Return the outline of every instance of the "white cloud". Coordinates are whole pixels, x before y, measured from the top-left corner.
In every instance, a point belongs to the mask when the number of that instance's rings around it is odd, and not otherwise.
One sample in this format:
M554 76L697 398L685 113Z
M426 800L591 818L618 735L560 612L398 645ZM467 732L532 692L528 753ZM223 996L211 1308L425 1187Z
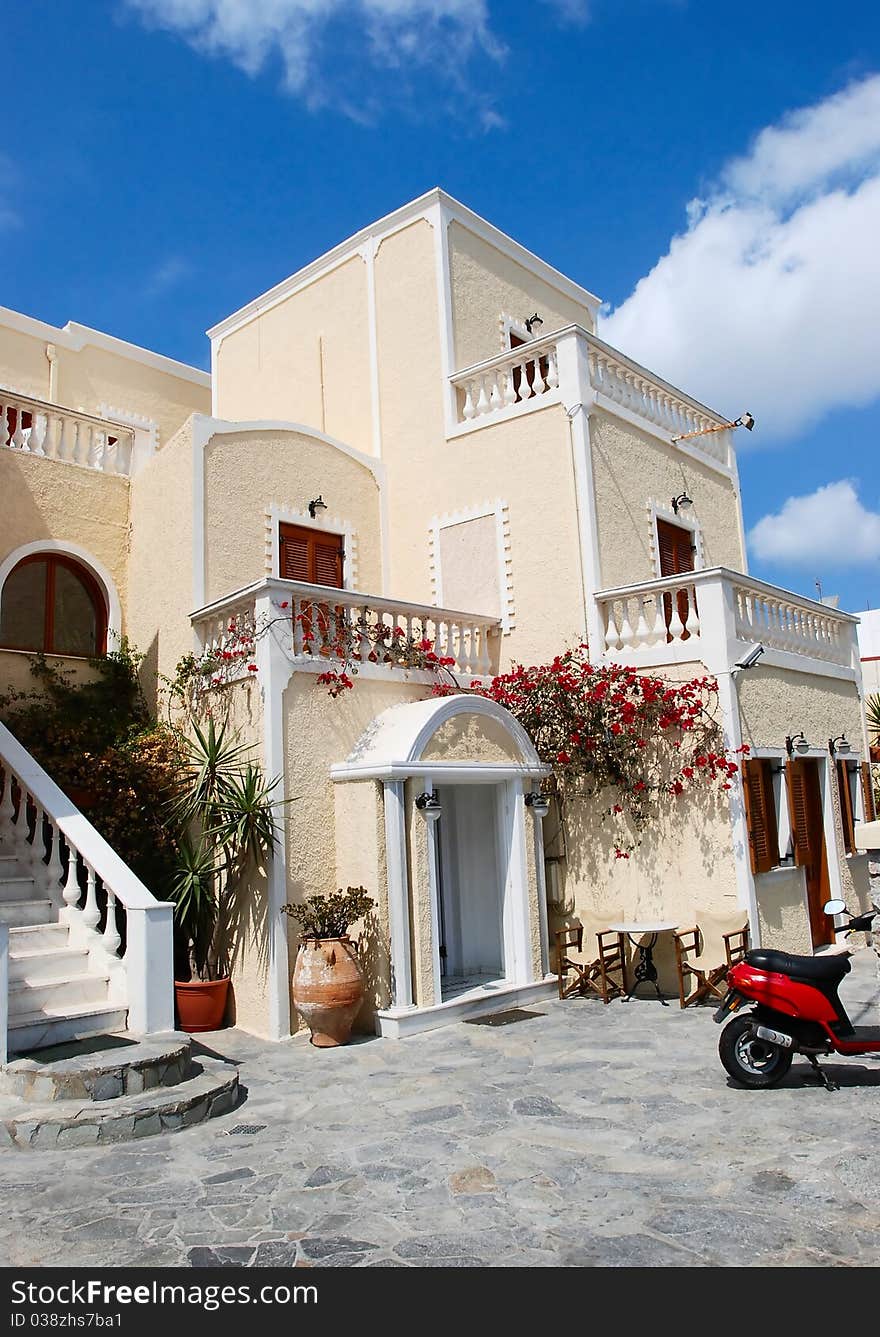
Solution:
M144 287L145 297L152 298L163 296L192 274L192 265L181 256L171 255L161 262L148 274Z
M747 154L728 163L707 198L689 202L686 231L672 239L668 251L602 325L602 336L711 405L735 416L748 408L759 422L755 440L788 437L837 407L867 405L880 394L880 360L877 356L876 322L880 303L880 268L876 258L880 226L880 76L871 76L761 132Z
M876 562L880 557L880 513L870 511L863 505L851 480L841 480L819 488L811 494L788 498L778 513L765 516L753 527L748 536L749 545L755 556L762 560L812 568L818 563L839 567L853 567Z
M147 22L179 34L198 50L227 58L252 77L276 60L280 60L285 88L314 108L331 102L355 119L370 119L386 101L397 100L412 92L407 79L429 68L438 71L453 91L464 92L469 62L478 55L498 62L504 55L503 43L491 32L487 0L123 0ZM491 101L484 92L473 90L468 100L483 128L492 128Z

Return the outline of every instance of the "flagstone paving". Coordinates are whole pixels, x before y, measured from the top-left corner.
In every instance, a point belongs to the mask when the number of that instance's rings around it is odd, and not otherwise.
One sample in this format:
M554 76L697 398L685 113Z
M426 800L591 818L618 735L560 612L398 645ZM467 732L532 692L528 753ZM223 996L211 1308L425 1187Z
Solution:
M115 1146L52 1151L0 1149L0 1264L11 1265L341 1266L880 1265L880 1062L875 1058L827 1063L842 1089L831 1094L816 1085L805 1062L796 1060L785 1086L765 1093L730 1087L716 1056L718 1031L708 1008L680 1009L637 998L629 1004L579 1000L545 1002L503 1025L463 1024L399 1042L362 1038L339 1050L314 1050L301 1038L273 1046L232 1030L210 1036L206 1048L237 1064L246 1099L234 1112L192 1129ZM876 956L864 950L842 990L854 1020L877 1024L879 1003Z

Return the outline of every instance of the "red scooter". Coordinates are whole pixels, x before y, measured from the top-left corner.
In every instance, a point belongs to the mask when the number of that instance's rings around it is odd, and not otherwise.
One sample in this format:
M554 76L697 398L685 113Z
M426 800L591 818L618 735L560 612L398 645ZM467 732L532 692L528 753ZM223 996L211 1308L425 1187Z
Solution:
M839 1087L819 1066L818 1056L831 1054L854 1055L880 1052L880 1026L854 1028L838 996L838 986L850 969L850 952L846 949L805 957L768 949L753 949L728 972L728 993L713 1017L720 1024L746 1004L755 1004L749 1011L733 1017L725 1026L719 1041L719 1056L726 1071L738 1083L749 1088L769 1088L779 1083L789 1071L794 1053L805 1056L828 1091ZM853 917L842 901L829 901L823 908L827 915L849 914L845 933L869 931L878 909Z

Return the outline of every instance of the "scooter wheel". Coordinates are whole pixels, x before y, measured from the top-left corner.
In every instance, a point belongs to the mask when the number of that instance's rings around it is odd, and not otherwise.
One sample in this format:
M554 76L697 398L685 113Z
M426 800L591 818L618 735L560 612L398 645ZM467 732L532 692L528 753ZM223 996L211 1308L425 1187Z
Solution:
M726 1071L740 1085L751 1088L769 1088L779 1083L787 1074L791 1066L793 1056L790 1050L759 1038L756 1034L756 1024L753 1017L745 1015L731 1020L723 1029L719 1041L719 1056Z

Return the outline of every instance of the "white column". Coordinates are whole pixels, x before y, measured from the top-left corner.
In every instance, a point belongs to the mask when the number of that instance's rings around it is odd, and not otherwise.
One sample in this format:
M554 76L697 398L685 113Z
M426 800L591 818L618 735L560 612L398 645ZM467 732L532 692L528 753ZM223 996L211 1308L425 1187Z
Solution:
M507 838L505 843L509 851L504 897L505 901L505 976L508 981L520 984L532 982L531 943L527 853L526 848L526 816L522 782L514 780L504 784L500 790L502 828Z
M549 972L549 934L547 908L546 870L545 865L543 835L543 819L532 812L535 862L538 905L541 959L541 972L545 977Z
M8 937L9 932L8 927L5 923L0 923L0 1066L5 1065L8 1055Z
M153 1034L172 1031L174 1026L173 963L174 958L173 935L173 907L171 903L157 902L155 906L127 911L126 922L127 940L125 963L128 994L128 1029L135 1034Z
M279 779L272 796L281 806L287 795L287 772L284 740L283 696L292 672L291 622L287 617L278 622L279 612L274 608L270 591L255 600L255 625L269 628L256 639L256 660L263 704L263 763L267 780ZM287 877L286 868L288 807L279 806L276 817L277 842L267 864L267 965L269 1010L268 1023L269 1039L283 1039L290 1035L290 974L286 918L281 911L287 900Z
M413 1006L408 877L407 872L406 845L405 784L401 781L386 781L384 785L384 800L388 903L391 945L392 1005L396 1010Z
M605 647L605 629L595 595L601 587L601 569L589 419L596 399L589 380L588 348L586 341L576 331L559 338L557 353L560 396L569 420L578 522L584 607L584 627L594 661L600 658Z

